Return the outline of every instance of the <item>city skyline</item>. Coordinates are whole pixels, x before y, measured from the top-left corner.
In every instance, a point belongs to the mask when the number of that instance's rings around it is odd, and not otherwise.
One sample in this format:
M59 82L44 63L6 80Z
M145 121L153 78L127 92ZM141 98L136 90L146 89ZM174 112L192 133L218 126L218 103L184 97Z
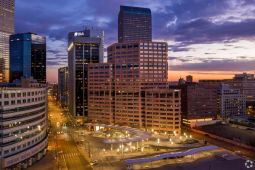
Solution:
M225 1L221 2L217 1L166 1L168 2L156 1L151 2L143 1L117 1L112 0L106 7L100 2L95 3L91 1L79 1L73 2L61 1L61 11L59 8L60 2L40 1L32 1L28 7L24 1L18 1L16 5L17 10L16 19L16 32L25 32L29 31L44 35L48 38L47 65L48 81L53 82L57 82L57 68L67 65L67 32L80 30L84 26L90 26L105 31L105 48L117 40L117 16L120 5L130 5L151 8L153 21L153 39L157 41L167 41L169 45L169 80L176 80L189 74L193 75L195 80L200 79L217 79L232 78L234 74L243 72L254 73L255 58L252 53L253 47L252 41L254 38L255 32L252 28L254 27L255 19L253 16L255 6L253 5L254 1ZM32 18L28 16L35 12L39 14Z
M148 169L183 169L187 170L196 169L224 170L229 169L253 169L255 158L255 61L254 52L255 0L224 0L220 2L216 0L153 0L115 0L101 1L79 0L72 2L64 0L54 1L47 0L41 1L35 0L29 4L24 1L0 0L0 169L39 170L74 170L125 169L129 170ZM2 28L13 30L11 35ZM14 31L14 20L17 26Z

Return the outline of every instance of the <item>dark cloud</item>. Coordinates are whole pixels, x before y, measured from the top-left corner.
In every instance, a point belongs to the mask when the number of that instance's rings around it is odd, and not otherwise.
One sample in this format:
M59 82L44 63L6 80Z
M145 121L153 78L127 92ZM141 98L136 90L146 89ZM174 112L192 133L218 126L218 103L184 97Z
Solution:
M168 59L169 60L175 60L179 58L177 57L173 57L169 56Z
M235 40L244 38L247 39L251 38L255 36L255 19L249 19L238 22L227 22L227 21L223 23L214 23L206 19L197 19L192 21L180 24L178 28L175 32L175 40L177 41L184 42L188 44L199 43L206 44L204 43L209 43L220 42L226 40Z
M176 57L170 56L168 58L169 61L174 60L184 62L188 62L192 61L191 57L193 56L180 57Z
M48 58L47 60L47 64L46 62L47 66L53 66L60 65L60 62L58 61L50 61Z
M255 64L255 60L236 60L227 59L223 60L210 60L199 63L190 63L179 65L172 65L170 64L169 68L170 70L181 71L255 71L255 67L254 69Z
M179 52L188 51L192 48L183 47L173 46L171 49L172 52Z
M50 53L57 55L58 54L62 52L63 51L49 49L48 48L47 52Z
M47 36L48 40L52 43L48 47L47 55L48 57L47 65L51 67L66 63L67 59L66 48L66 41L68 32L81 30L84 26L88 26L105 31L105 47L117 41L117 18L120 4L147 7L152 8L153 20L153 39L167 40L175 41L169 48L170 53L183 52L188 53L191 49L189 45L198 43L207 44L220 42L224 44L221 50L225 51L235 46L231 43L237 42L240 39L250 39L255 37L255 19L242 19L238 22L229 22L236 17L232 16L218 23L212 22L211 18L226 14L228 14L232 1L237 2L238 6L250 11L249 7L255 4L255 0L235 0L231 1L225 0L175 0L171 1L155 0L151 1L145 0L107 0L107 2L104 0L74 0L76 1L60 0L55 1L53 0L20 0L16 2L16 32L33 32ZM221 68L226 69L231 67L235 69L242 68L235 65L241 64L243 70L251 68L244 66L245 62L249 67L251 63L244 61L244 63L237 61L213 61L217 59L208 57L202 60L202 63L192 64L185 64L182 66L174 66L171 68L182 69L187 69L196 70L196 66L198 70L219 69ZM191 56L175 57L171 56L168 60L177 60L185 63L197 58ZM60 46L59 41L63 42ZM208 51L205 56L210 53Z

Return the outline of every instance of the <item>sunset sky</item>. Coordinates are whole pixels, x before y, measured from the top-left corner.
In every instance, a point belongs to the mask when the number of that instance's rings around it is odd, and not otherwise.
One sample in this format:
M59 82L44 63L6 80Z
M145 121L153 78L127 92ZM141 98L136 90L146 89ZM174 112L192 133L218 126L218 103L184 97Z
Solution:
M245 72L255 73L255 0L42 0L16 0L16 32L33 32L47 36L47 80L51 82L57 82L57 69L63 66L67 66L67 36L68 32L82 30L84 26L91 26L105 31L105 47L117 41L117 18L120 5L129 5L134 6L147 7L152 10L153 30L153 39L156 41L167 41L169 45L169 80L176 80L189 74L193 75L195 80L202 79L214 79L231 78L233 74Z

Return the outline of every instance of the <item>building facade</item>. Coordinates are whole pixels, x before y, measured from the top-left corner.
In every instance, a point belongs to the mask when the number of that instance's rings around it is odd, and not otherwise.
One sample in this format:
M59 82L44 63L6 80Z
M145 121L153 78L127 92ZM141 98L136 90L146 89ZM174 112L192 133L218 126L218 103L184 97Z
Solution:
M187 109L185 114L184 117L189 119L206 118L217 118L217 115L219 115L219 93L218 93L221 86L221 82L215 81L206 81L204 82L199 82L199 83L186 86L187 97L186 98L187 106L186 104Z
M181 117L180 90L172 90L167 88L167 71L168 67L167 58L168 54L167 43L163 42L141 42L125 43L117 43L108 47L108 63L100 64L89 64L88 79L89 95L88 99L89 103L89 115L88 117L90 122L98 123L115 124L147 129L148 130L166 131L171 132L175 131L179 134Z
M223 119L227 119L233 117L240 116L244 116L246 112L246 97L241 92L241 90L237 89L231 89L229 85L223 84L221 85L220 96L220 114Z
M15 0L0 0L0 82L9 82L9 40L9 36L14 33L14 22L15 4Z
M147 8L136 7L124 6L120 6L120 9L118 17L118 42L122 43L123 42L133 42L141 40L142 41L152 41L152 23L151 10Z
M145 110L144 115L141 116L145 118L145 128L148 130L166 132L170 132L180 134L181 126L181 95L180 90L162 89L146 89L145 92L144 103L142 102L144 106Z
M32 77L40 83L46 84L46 38L33 33L24 33L22 34L15 34L10 36L10 82L12 82L17 79L21 80L21 77Z
M69 110L74 116L87 117L88 113L88 63L98 63L103 60L103 49L104 51L103 42L103 33L95 35L91 30L86 29L86 30L79 32L73 32L69 33L68 38L68 65L69 73L68 86L69 96L68 100L69 104Z
M65 107L66 106L68 106L68 67L63 67L58 69L58 100L61 104L61 105Z
M242 94L246 97L246 106L249 114L251 114L255 115L255 78L254 74L250 74L244 73L243 74L239 74L235 75L233 79L224 81L226 84L230 85L230 87L235 89L239 89Z
M48 142L47 137L47 121L48 117L47 112L47 89L43 87L38 87L29 86L25 87L1 88L0 91L0 118L1 116L0 125L0 161L1 169L9 168L10 169L17 167L25 169L32 164L37 160L41 159L46 152Z
M113 77L113 65L106 63L98 63L96 64L89 64L88 75L88 90L89 88L88 95L88 117L89 121L97 123L110 124L114 124L114 118L113 114L114 104L113 93L114 91L113 86L114 88Z

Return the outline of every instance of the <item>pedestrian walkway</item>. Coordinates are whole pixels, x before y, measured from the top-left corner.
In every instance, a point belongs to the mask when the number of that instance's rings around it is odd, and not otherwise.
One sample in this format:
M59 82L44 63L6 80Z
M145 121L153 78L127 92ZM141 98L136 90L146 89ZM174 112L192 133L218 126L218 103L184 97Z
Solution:
M59 157L63 159L64 158L70 158L79 156L82 154L76 153L63 153L65 154L60 154L60 156Z
M139 163L143 163L157 161L164 159L175 158L182 157L190 155L194 155L194 154L202 152L207 151L218 149L218 147L213 145L208 145L210 146L205 146L197 148L194 148L186 151L180 152L174 152L166 153L154 156L147 157L134 159L130 159L123 161L128 165L130 165Z

